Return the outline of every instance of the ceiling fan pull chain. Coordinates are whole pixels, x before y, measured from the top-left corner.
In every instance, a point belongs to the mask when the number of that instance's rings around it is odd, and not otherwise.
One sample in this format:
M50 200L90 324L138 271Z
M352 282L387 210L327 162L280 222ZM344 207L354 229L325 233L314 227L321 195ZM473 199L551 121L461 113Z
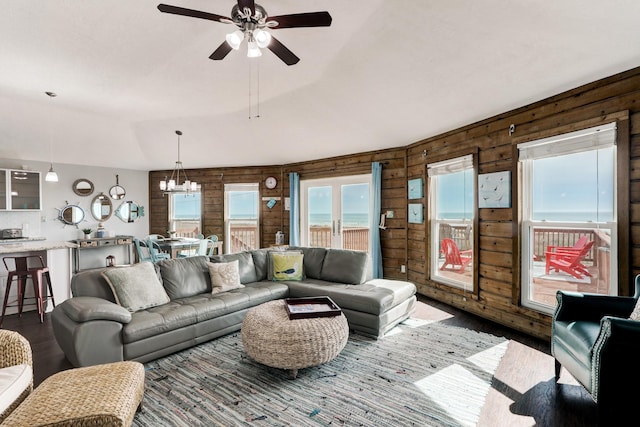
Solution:
M257 95L256 114L257 112L256 118L260 118L260 70L259 61L256 61L257 75L256 77L257 81Z

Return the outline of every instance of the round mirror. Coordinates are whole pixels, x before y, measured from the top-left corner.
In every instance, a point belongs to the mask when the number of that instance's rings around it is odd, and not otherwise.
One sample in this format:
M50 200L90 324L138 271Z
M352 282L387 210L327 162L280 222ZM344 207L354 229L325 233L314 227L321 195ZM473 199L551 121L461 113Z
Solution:
M58 219L65 224L70 225L77 225L84 220L85 214L84 210L80 206L76 205L66 205L60 212Z
M110 218L112 213L112 205L111 200L103 193L101 193L93 198L91 205L91 212L94 218L99 221L104 221Z
M112 186L109 191L109 194L112 199L116 200L120 200L124 198L126 194L126 193L125 189L121 186L119 184L119 176L120 175L116 174L116 185Z
M80 196L88 196L92 194L94 190L94 184L90 181L86 179L77 179L72 186L74 193Z
M115 185L110 188L109 193L111 197L115 200L120 200L124 198L126 194L126 193L125 189L121 186L119 185Z
M144 207L140 206L134 201L125 201L116 209L115 214L116 216L125 222L134 222L144 215Z

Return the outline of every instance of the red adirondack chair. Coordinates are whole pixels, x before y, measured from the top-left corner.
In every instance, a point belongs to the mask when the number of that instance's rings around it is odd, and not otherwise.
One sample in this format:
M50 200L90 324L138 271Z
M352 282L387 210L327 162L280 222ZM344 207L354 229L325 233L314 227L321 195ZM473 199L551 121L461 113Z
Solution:
M578 279L581 279L585 276L591 276L586 267L582 262L591 249L594 242L589 240L581 249L572 248L557 248L553 251L545 251L546 265L545 271L547 275L553 269L557 271L562 271L569 274Z
M576 241L574 245L570 247L564 246L547 246L546 252L573 251L580 252L588 242L588 236L582 236Z
M440 270L451 270L459 273L463 273L466 266L470 264L473 259L471 250L460 251L454 240L445 237L441 242L441 249L445 259L444 263L440 268Z

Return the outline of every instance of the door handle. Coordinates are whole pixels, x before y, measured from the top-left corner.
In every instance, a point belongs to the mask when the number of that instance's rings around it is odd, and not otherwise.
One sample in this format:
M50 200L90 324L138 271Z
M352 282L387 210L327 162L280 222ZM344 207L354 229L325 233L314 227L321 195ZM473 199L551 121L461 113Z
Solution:
M338 234L341 234L341 220L338 220L338 231L337 229Z
M335 236L335 220L333 220L332 223L332 235Z

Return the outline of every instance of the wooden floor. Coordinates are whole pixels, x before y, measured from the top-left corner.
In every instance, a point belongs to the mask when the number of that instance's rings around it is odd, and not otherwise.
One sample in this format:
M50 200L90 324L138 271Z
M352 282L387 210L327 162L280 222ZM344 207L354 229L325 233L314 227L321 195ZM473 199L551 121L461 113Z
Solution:
M481 415L479 426L564 426L597 426L596 405L583 388L563 369L559 387L554 382L554 362L549 353L549 343L514 331L510 329L427 298L421 296L414 317L427 320L436 320L460 327L464 327L504 337L510 340L506 354L501 361ZM6 317L2 327L22 333L31 343L34 359L34 381L36 386L50 375L71 367L58 346L53 335L50 318L46 316L44 324L40 324L35 313L29 312L20 317L14 315Z

